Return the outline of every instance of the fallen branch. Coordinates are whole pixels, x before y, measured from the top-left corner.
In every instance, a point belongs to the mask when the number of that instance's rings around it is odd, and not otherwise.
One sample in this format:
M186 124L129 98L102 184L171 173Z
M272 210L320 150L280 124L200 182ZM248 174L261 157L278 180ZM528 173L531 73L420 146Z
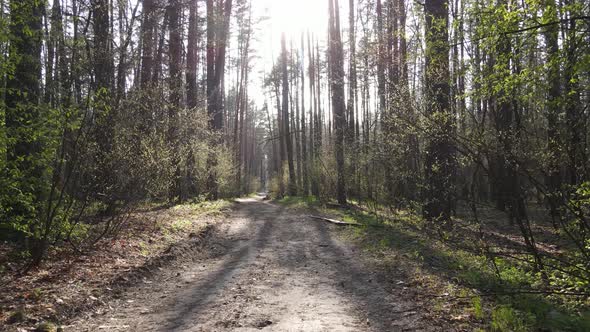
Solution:
M355 223L351 223L338 220L334 219L327 218L323 217L310 215L309 217L315 219L321 220L324 221L338 225L347 226L362 226L361 224Z

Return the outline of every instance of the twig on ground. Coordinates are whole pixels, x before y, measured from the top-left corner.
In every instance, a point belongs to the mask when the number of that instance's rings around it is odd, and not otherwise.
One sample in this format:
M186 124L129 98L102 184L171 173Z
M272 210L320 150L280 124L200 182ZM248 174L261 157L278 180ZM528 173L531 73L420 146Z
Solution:
M338 220L334 219L327 218L319 216L315 216L311 215L309 217L311 218L320 220L332 223L337 225L350 226L362 226L361 224L355 223L351 223Z

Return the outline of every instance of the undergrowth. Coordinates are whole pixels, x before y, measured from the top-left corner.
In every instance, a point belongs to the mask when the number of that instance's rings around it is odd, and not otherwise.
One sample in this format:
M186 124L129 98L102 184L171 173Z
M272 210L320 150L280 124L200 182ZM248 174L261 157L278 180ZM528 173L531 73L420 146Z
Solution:
M588 298L581 296L568 296L545 291L548 277L536 272L529 263L506 258L496 257L490 258L484 250L474 250L478 245L465 246L457 245L457 241L469 242L474 240L460 234L451 239L449 234L441 236L435 232L416 214L403 211L398 212L392 217L385 218L354 206L350 209L334 208L320 205L314 198L286 197L278 202L290 207L310 207L323 214L332 216L344 221L362 224L362 227L346 228L344 236L360 244L366 252L376 255L393 269L399 269L401 263L414 273L414 278L421 280L426 292L439 291L447 295L447 301L454 299L465 299L462 310L466 311L474 322L480 322L489 331L524 331L539 330L562 331L590 331L590 313L588 309ZM434 310L444 304L435 301L431 304Z
M295 208L319 207L322 205L320 203L315 196L307 196L303 197L293 196L286 196L277 200L277 202L288 207Z

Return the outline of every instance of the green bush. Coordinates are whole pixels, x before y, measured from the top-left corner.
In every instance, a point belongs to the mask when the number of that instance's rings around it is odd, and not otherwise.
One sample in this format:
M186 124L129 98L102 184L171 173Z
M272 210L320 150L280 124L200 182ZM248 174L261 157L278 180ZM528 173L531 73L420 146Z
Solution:
M502 305L493 309L492 313L492 317L491 326L492 331L496 331L500 332L509 331L517 332L524 331L522 332L528 331L532 328L530 323L531 317L523 314L515 310L511 307L507 305Z

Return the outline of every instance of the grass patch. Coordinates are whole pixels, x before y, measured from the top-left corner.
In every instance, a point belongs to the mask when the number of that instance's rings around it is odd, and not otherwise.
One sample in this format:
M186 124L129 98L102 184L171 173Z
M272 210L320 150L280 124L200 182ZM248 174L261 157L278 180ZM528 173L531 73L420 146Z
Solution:
M228 200L216 200L214 201L190 202L174 206L172 209L173 212L181 212L185 213L187 212L194 216L209 215L219 215L225 210L231 207L232 202Z
M181 232L185 230L190 226L191 222L190 220L186 219L180 219L173 221L170 225L170 229L174 232Z
M508 331L521 332L528 331L532 329L531 322L533 320L532 317L527 317L528 319L525 318L509 305L501 305L493 309L491 316L491 330L500 332L503 331Z
M185 203L174 206L167 210L163 218L157 221L157 228L164 238L166 243L171 243L176 241L184 234L193 231L196 226L195 222L201 222L200 218L208 216L215 217L220 216L232 206L233 202L229 200L217 200L213 201L198 201Z
M298 196L286 196L276 201L276 202L287 207L293 208L297 208L320 207L320 203L315 196L306 196L302 197Z
M482 297L476 296L471 299L471 300L474 317L479 320L483 319L484 317L484 312L481 298Z

